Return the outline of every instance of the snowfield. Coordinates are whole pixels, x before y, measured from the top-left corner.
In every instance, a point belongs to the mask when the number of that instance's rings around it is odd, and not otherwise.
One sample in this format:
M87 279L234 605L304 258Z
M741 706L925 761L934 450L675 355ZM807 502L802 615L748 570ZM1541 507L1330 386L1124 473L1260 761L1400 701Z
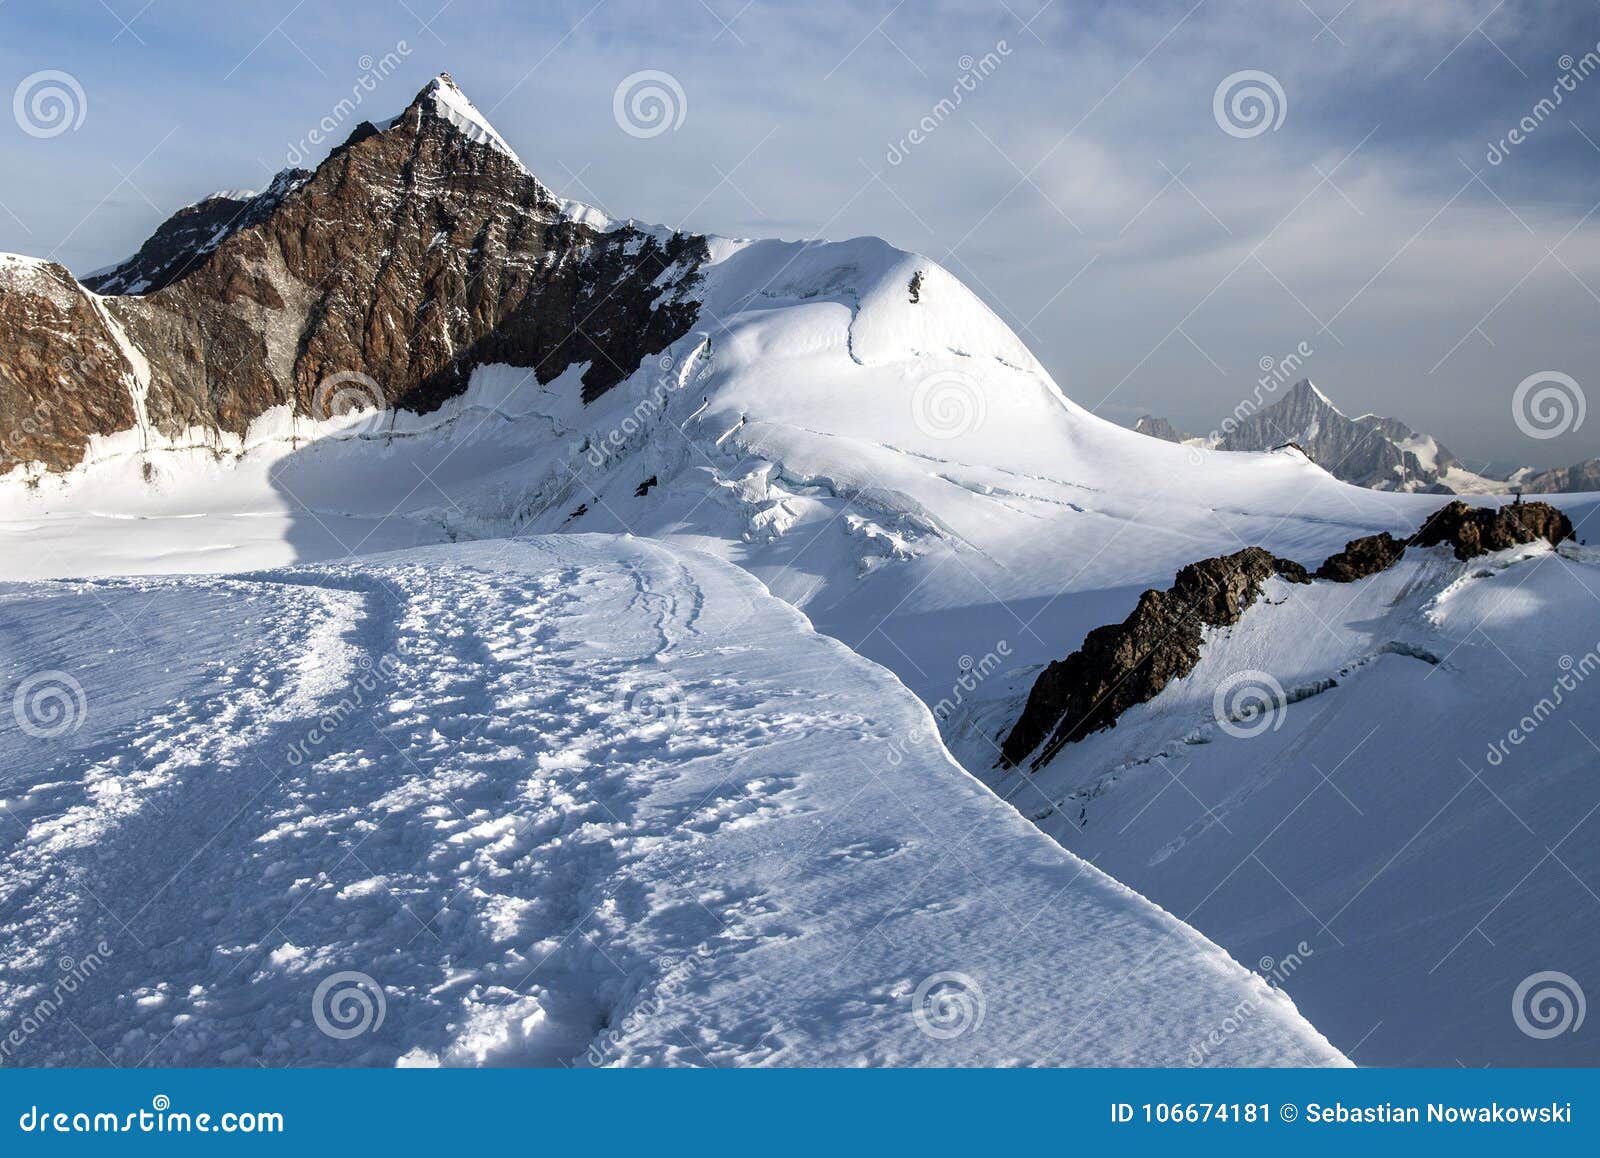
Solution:
M931 716L890 674L822 635L743 572L709 557L626 537L567 536L420 550L353 563L214 578L15 583L0 588L7 682L47 669L64 698L30 707L32 730L0 733L0 787L8 820L0 872L8 966L0 985L0 1025L38 1025L4 1060L23 1064L591 1064L1340 1063L1341 1057L1278 992L1175 919L1057 846L960 769L940 744ZM94 966L66 995L59 983ZM54 995L54 1016L30 1015Z
M1293 449L1250 455L1172 444L1107 423L1085 407L1102 389L1056 382L984 303L937 263L874 238L800 242L709 239L696 327L587 406L580 363L545 384L523 366L478 365L465 392L430 414L364 411L319 422L280 406L239 436L138 427L94 440L84 463L61 475L26 466L0 478L0 691L63 672L73 730L42 739L0 720L6 851L0 874L0 1028L16 1024L104 939L110 956L15 1059L83 1063L1251 1063L1599 1061L1592 1034L1539 1038L1517 1028L1512 994L1537 971L1600 979L1600 865L1594 839L1600 678L1491 765L1486 751L1600 645L1600 576L1590 548L1532 549L1465 564L1415 550L1391 571L1350 586L1286 587L1212 638L1194 673L1034 774L996 772L999 749L1039 671L1191 562L1256 545L1313 567L1357 535L1410 533L1447 498L1349 487ZM1223 730L1213 705L1244 671L1269 674L1293 701L1250 739ZM338 1009L375 1023L351 1038L321 1032L312 1011L318 984L343 971L373 979ZM483 148L511 150L475 109L448 97L448 120ZM1551 495L1586 538L1600 495Z

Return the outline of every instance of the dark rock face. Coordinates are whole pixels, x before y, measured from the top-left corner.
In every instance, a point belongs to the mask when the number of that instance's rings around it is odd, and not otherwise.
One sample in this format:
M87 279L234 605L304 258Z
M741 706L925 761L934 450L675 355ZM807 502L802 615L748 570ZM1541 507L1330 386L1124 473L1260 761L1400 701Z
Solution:
M0 371L0 475L28 461L76 463L91 435L107 435L136 425L131 384L134 370L92 297L83 291L65 268L57 264L0 257Z
M582 397L591 402L691 328L700 308L692 295L709 252L703 237L622 227L603 233L564 215L555 197L507 153L469 136L438 111L435 89L454 83L441 76L383 131L365 123L308 178L287 177L252 202L212 201L174 218L133 261L96 282L106 288L150 282L145 295L107 298L102 304L149 365L143 400L151 427L170 436L193 426L239 435L266 409L287 403L298 413L321 418L318 385L334 374L366 376L388 404L427 413L464 390L473 367L496 361L533 369L542 384L583 362ZM0 415L31 411L56 390L50 368L105 341L88 300L81 315L57 340L60 348L25 359L8 346L0 351ZM61 471L80 462L94 425L75 423L68 412L51 432L9 453ZM116 377L90 382L90 415L132 426L126 384ZM0 316L42 311L23 284L0 276ZM228 231L211 249L186 247L209 227Z
M1021 716L1002 744L1000 767L1014 767L1039 749L1031 764L1036 768L1051 759L1062 746L1109 727L1130 707L1152 699L1171 682L1190 673L1200 661L1204 627L1236 624L1273 574L1291 582L1309 583L1312 577L1303 566L1254 547L1233 554L1204 560L1181 569L1169 591L1146 590L1131 615L1121 623L1092 629L1079 650L1047 666L1034 684ZM1408 546L1428 547L1448 543L1459 560L1545 538L1554 545L1573 536L1572 524L1562 512L1542 502L1473 509L1457 500L1435 512L1414 535L1402 541L1387 533L1354 539L1317 569L1315 579L1345 583L1378 573L1398 561Z
M1275 557L1274 562L1278 576L1287 581L1298 584L1309 584L1312 580L1312 576L1305 567L1294 561Z
M1569 518L1557 508L1542 502L1519 503L1492 508L1471 508L1459 500L1444 506L1427 520L1410 541L1414 545L1428 547L1446 543L1452 546L1455 557L1464 561L1478 555L1544 539L1554 546L1573 536L1574 530Z
M1439 445L1430 465L1402 446L1418 436L1400 421L1370 414L1352 420L1341 412L1307 379L1293 386L1282 399L1243 418L1218 443L1217 449L1231 451L1267 451L1291 442L1297 445L1310 459L1343 481L1379 490L1419 489L1437 482L1440 473L1458 462L1450 452Z
M1180 443L1188 436L1182 433L1164 418L1151 415L1143 415L1136 422L1133 429L1140 433L1169 442Z
M1002 766L1014 766L1045 742L1035 766L1049 759L1061 746L1113 725L1129 707L1152 699L1173 680L1188 674L1200 660L1203 627L1234 624L1258 595L1265 580L1279 571L1280 561L1261 548L1251 547L1227 556L1206 559L1181 569L1168 591L1146 590L1131 615L1120 624L1099 627L1088 633L1081 649L1047 666L1034 685L1022 715L1002 745ZM1290 565L1303 578L1305 569Z
M1437 510L1415 534L1402 541L1385 532L1350 541L1342 551L1326 559L1314 577L1339 582L1352 582L1383 571L1397 561L1408 546L1430 547L1448 543L1459 560L1543 539L1555 545L1573 536L1573 527L1565 514L1548 504L1538 502L1490 508L1471 508L1459 499Z
M83 278L83 284L100 295L142 294L159 290L184 276L231 234L265 220L286 195L312 177L309 171L289 168L278 174L268 190L254 196L214 195L176 212L158 228L135 255L103 273Z
M1315 572L1315 578L1342 583L1352 582L1385 570L1400 558L1408 543L1385 532L1349 541L1343 550L1327 558Z

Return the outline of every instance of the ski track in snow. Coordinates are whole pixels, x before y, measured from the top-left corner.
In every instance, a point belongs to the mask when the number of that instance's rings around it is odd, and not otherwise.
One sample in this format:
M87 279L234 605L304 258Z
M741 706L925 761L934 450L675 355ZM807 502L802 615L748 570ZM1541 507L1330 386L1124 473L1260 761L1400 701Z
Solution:
M1058 848L962 772L942 749L926 712L890 675L823 636L732 566L639 540L569 536L419 551L365 561L235 576L3 585L0 634L10 666L64 669L84 687L87 708L69 741L0 733L0 791L6 798L0 905L8 968L0 986L2 1024L20 1026L71 961L97 960L98 968L7 1061L66 1064L665 1064L1188 1060L1191 1047L1247 999L1260 1014L1215 1053L1215 1061L1338 1062L1338 1054L1277 995L1187 928ZM344 969L369 974L384 992L383 1022L346 1041L320 1032L311 1008L319 980ZM971 977L985 1008L973 1031L948 1040L922 1033L910 1009L918 982L945 969ZM1073 991L1128 998L1085 1017Z

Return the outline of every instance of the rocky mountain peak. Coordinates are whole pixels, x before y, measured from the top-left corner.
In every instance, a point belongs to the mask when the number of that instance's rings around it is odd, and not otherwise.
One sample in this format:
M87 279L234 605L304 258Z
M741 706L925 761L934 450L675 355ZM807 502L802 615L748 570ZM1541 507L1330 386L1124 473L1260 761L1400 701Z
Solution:
M441 72L419 92L403 114L388 124L399 124L414 115L420 120L436 120L446 124L471 141L488 146L512 160L520 168L527 171L515 152L447 72Z
M1291 445L1342 480L1381 490L1444 489L1441 477L1461 466L1455 456L1431 437L1418 434L1397 420L1370 414L1350 419L1308 378L1303 378L1272 400L1256 399L1264 405L1241 405L1216 433L1203 439L1185 435L1163 418L1145 414L1134 427L1139 433L1172 442L1188 442L1226 451L1265 452Z
M60 348L0 351L0 424L13 433L0 448L0 474L24 462L62 471L80 462L92 436L118 433L138 421L142 446L198 429L242 438L269 409L325 420L319 385L340 374L372 381L375 402L423 413L462 393L475 367L494 362L527 369L542 384L581 364L583 401L597 398L691 328L698 313L699 267L710 257L704 238L577 216L536 179L447 73L438 75L398 117L381 124L363 123L312 172L290 171L249 201L215 196L173 215L132 259L89 280L96 299L70 279L9 277L0 287L0 318L33 319L33 333L53 327ZM96 369L74 377L75 406L51 405L62 360Z
M1169 421L1163 417L1147 414L1142 416L1136 421L1134 428L1137 432L1165 441L1177 443L1185 441L1190 436L1180 431Z
M1308 378L1304 378L1294 384L1285 395L1283 401L1296 406L1324 409L1342 417L1346 415Z

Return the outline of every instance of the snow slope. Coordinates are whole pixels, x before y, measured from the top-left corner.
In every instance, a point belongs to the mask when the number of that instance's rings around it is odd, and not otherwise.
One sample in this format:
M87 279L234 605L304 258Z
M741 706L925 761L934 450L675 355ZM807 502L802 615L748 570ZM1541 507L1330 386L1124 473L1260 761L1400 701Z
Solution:
M1145 584L1195 558L1258 542L1283 555L1319 559L1357 534L1414 527L1439 498L1378 494L1344 485L1291 450L1271 455L1211 453L1160 443L1098 419L1069 400L1002 323L960 283L930 260L866 238L836 243L714 242L698 329L590 406L578 400L581 365L542 387L530 371L497 365L477 369L467 395L426 416L396 413L323 423L275 411L261 417L243 440L197 430L173 440L147 429L98 441L88 464L63 477L0 479L0 536L9 577L239 569L327 559L428 542L558 531L630 532L681 542L739 563L828 632L892 668L930 704L947 693L961 655L982 656L1004 640L1019 663L1042 663L1065 652L1091 627L1122 614Z
M1115 728L1066 747L1039 773L990 774L995 787L1063 844L1271 974L1277 963L1293 960L1292 976L1279 978L1304 1012L1359 1064L1597 1064L1600 1054L1594 1034L1571 1032L1540 1039L1522 1031L1511 1011L1519 982L1541 971L1558 971L1592 992L1600 964L1600 784L1595 777L1600 730L1600 551L1539 543L1460 564L1444 549L1412 550L1391 570L1350 585L1269 583L1265 598L1231 628L1213 629L1195 672L1124 715ZM1283 707L1262 716L1239 715L1252 689L1280 689ZM969 742L955 750L972 761L983 746Z
M70 967L93 959L96 969L6 1061L84 1064L794 1064L1068 1062L1337 1063L1342 1059L1281 995L1182 924L1055 845L959 769L938 741L929 714L888 673L821 635L736 567L634 538L563 536L403 552L357 563L212 578L9 584L0 589L6 683L52 668L66 717L33 713L34 731L71 722L59 737L0 732L0 785L9 819L0 869L7 968L0 982L0 1025L20 1026ZM319 983L352 970L381 985L385 1015L355 1037L320 1032L318 1015L347 1028Z

